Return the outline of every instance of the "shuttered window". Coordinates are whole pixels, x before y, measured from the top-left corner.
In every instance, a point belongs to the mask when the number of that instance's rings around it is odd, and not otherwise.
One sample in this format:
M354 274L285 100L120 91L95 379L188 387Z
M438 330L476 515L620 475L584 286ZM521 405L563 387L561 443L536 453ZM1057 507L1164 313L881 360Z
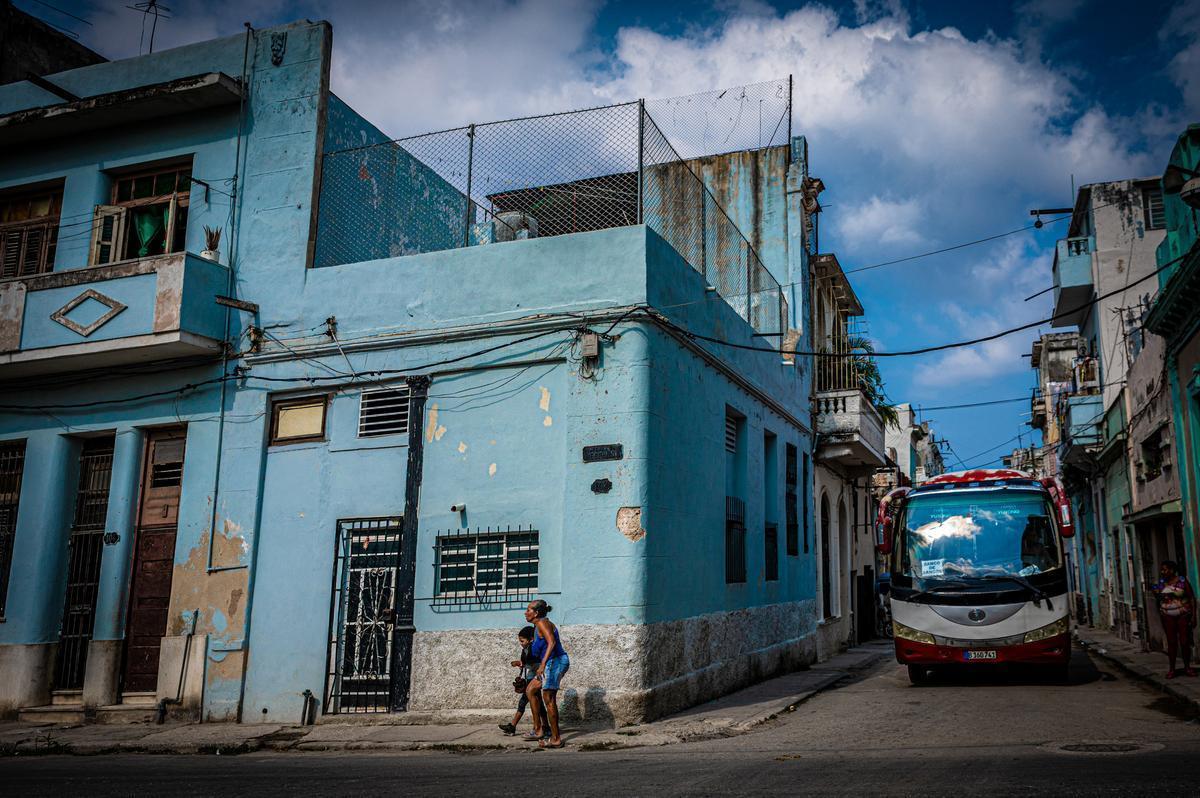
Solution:
M732 454L736 454L737 450L738 434L738 419L727 412L725 419L725 448L728 453Z
M0 197L0 279L23 277L50 271L53 267L61 205L62 190L54 189Z
M359 437L370 437L408 433L410 395L409 388L404 387L367 391L363 391L360 398Z

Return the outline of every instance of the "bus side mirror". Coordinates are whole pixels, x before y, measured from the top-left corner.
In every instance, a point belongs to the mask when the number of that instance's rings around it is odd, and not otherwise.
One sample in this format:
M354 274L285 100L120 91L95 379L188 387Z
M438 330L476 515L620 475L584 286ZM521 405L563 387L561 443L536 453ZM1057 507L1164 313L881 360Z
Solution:
M884 496L879 502L876 522L877 536L876 550L882 555L887 556L891 554L894 546L894 530L895 514L900 506L900 500L912 489L908 487L900 487L894 489Z
M876 548L881 555L887 556L891 554L893 549L893 520L889 514L878 526L878 540Z
M1070 500L1061 481L1057 477L1043 479L1042 482L1050 494L1052 502L1058 514L1057 523L1061 538L1070 538L1074 536L1075 532L1071 511Z

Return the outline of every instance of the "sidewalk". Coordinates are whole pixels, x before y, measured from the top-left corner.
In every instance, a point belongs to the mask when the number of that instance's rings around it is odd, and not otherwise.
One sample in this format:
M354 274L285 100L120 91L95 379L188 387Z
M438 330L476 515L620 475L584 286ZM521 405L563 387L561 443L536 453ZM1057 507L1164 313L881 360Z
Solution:
M1129 643L1110 633L1096 629L1077 627L1074 633L1077 642L1088 652L1117 666L1127 673L1159 689L1163 692L1189 705L1193 711L1200 713L1200 678L1185 677L1180 667L1177 678L1168 681L1165 677L1168 665L1166 655L1160 652L1143 652L1139 643Z
M201 724L53 726L13 722L0 723L0 756L59 754L155 753L189 754L200 753L231 755L263 750L286 751L373 751L505 749L531 751L538 746L500 733L496 724L507 719L500 712L493 723L448 723L420 725L405 723L324 722L314 726L217 723ZM563 736L570 750L604 750L661 745L739 735L785 712L793 711L806 700L892 655L891 641L881 641L859 646L807 670L784 675L652 723L615 729L563 726Z

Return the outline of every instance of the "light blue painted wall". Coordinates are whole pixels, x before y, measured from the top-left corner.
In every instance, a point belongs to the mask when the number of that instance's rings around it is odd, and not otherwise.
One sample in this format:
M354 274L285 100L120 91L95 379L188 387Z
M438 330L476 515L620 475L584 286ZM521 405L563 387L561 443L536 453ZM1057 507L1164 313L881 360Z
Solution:
M239 211L232 214L226 196L194 186L187 248L198 251L202 223L236 224L239 234L223 242L223 259L234 254L236 296L261 304L259 317L233 312L229 337L244 349L246 328L252 321L295 346L329 342L321 322L336 316L339 342L371 341L373 349L321 357L322 366L294 359L251 362L249 378L228 385L222 434L220 389L209 384L184 395L38 414L0 414L0 437L29 439L8 623L0 625L0 644L56 639L79 434L184 423L189 426L169 632L178 633L191 610L200 610L199 632L209 635L206 715L225 718L237 711L244 687L225 665L248 654L244 708L247 718L291 719L303 688L320 693L324 683L336 523L339 518L399 514L403 509L407 448L403 440L356 438L357 389L337 390L338 379L306 384L262 380L328 376L330 371L435 372L426 419L434 438L426 442L416 583L418 629L500 628L520 624L519 609L446 612L431 605L434 533L462 523L448 505L466 500L468 527L532 523L542 532L542 584L563 624L652 622L813 596L813 556L788 557L780 528L780 582L762 582L763 430L778 435L777 471L789 442L810 456L808 363L784 364L778 352L751 352L698 342L749 385L777 399L775 411L658 328L629 322L605 348L599 375L584 380L568 348L571 330L454 365L429 367L504 339L486 337L413 345L413 335L432 329L650 303L693 331L757 347L764 343L657 234L638 226L305 270L329 31L324 25L291 25L284 64L271 66L268 36L251 47L253 84L241 149L246 165ZM237 114L219 112L158 124L135 136L113 133L46 147L37 158L9 159L0 168L0 186L65 176L64 210L85 219L106 194L105 168L191 152L197 176L216 179L233 175ZM210 70L240 73L242 38L235 38L63 75L62 84L78 93ZM723 582L723 424L726 405L747 415L748 582L736 587ZM328 442L267 448L270 398L318 389L333 391ZM39 388L41 404L105 401L212 379L215 365ZM795 272L808 264L791 245L799 223L791 203L787 214L771 212L761 237L765 258ZM641 507L645 538L630 541L615 525L620 507ZM60 247L57 268L82 267L87 235L77 232ZM584 464L580 450L593 443L623 443L622 461ZM185 291L221 291L222 272L189 267ZM20 107L31 91L1 87L0 108ZM196 324L214 324L206 307L184 305ZM614 482L610 494L594 494L589 485L602 476ZM0 394L4 403L30 403L27 394ZM360 122L341 108L343 133ZM209 560L214 503L218 544ZM800 514L812 531L811 498ZM115 519L129 512L127 489ZM235 601L225 584L245 586Z
M156 279L154 273L104 281L95 287L104 295L128 306L89 336L87 341L108 340L151 332L154 317ZM51 318L53 313L81 294L87 287L69 286L27 293L21 343L22 350L81 343L80 335ZM92 323L111 309L97 300L89 298L65 316L70 320L85 325Z

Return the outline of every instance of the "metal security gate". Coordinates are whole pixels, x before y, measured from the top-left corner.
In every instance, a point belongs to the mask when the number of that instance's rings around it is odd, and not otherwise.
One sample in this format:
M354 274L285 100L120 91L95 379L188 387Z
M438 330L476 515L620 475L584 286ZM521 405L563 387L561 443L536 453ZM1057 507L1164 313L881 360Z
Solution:
M89 644L93 631L113 457L113 438L103 438L84 441L81 453L76 503L69 541L69 558L66 591L54 685L56 689L82 689Z
M396 621L396 579L402 553L403 517L344 520L338 523L328 674L325 707L326 713L364 713L387 712L391 709L393 669L393 639Z
M25 452L25 443L21 442L0 444L0 618L4 618L15 536Z

